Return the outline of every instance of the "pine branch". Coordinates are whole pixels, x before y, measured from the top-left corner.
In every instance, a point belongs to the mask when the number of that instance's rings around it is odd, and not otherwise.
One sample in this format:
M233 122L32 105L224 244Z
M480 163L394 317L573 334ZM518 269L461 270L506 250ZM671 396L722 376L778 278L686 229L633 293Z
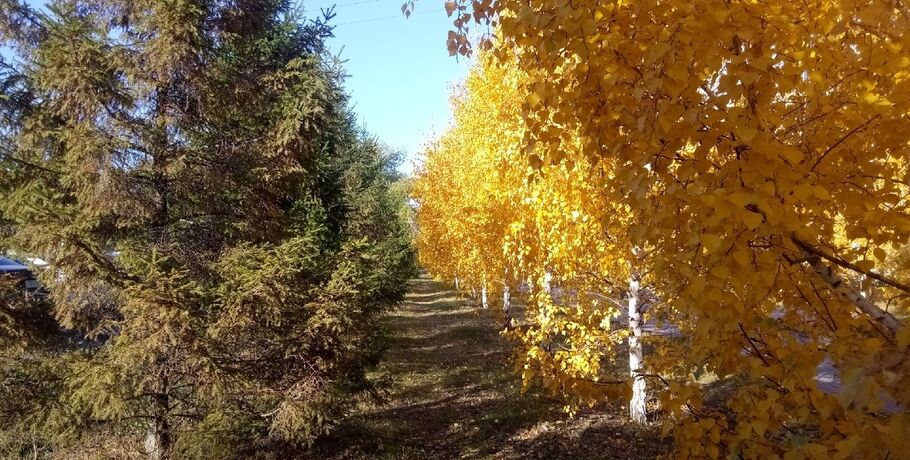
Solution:
M62 173L58 171L15 157L10 151L4 148L3 150L0 150L0 159L6 160L24 167L38 170L55 175L61 175Z

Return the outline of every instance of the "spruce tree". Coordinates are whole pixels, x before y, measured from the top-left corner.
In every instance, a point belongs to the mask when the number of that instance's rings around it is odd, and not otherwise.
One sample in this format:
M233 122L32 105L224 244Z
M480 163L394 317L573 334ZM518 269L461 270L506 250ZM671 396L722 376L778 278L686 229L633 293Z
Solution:
M26 374L43 383L46 403L27 405L1 419L7 440L0 448L51 451L64 456L115 456L139 449L153 459L243 457L256 450L298 448L329 429L351 403L353 395L374 389L364 371L379 357L377 316L401 297L414 265L404 224L386 214L393 209L389 155L354 128L341 86L341 71L323 49L331 28L321 19L305 21L283 0L57 0L40 14L13 0L1 0L0 37L19 54L19 62L5 67L10 84L3 87L4 112L10 123L2 138L3 217L8 223L10 244L52 263L41 279L50 288L59 341L41 354L22 353L3 372ZM17 371L27 355L37 366Z

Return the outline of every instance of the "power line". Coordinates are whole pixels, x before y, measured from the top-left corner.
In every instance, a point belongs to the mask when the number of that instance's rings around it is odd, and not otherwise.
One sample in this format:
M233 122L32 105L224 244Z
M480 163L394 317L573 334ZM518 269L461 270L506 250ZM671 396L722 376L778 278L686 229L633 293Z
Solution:
M356 24L374 22L395 19L402 18L405 16L402 14L397 14L397 15L382 17L372 18L336 24L335 23L335 27ZM413 13L409 16L415 16L432 13L436 13L445 11L444 8L434 10L424 11ZM363 0L366 1L379 1L377 0Z
M320 6L317 8L330 8L334 7L337 8L367 4L374 3L382 1L388 1L386 0L360 0L356 1L343 3L328 3L324 6Z
M386 0L360 0L358 1L345 3L334 5L338 7L343 7L359 5L364 4L374 3L378 2Z

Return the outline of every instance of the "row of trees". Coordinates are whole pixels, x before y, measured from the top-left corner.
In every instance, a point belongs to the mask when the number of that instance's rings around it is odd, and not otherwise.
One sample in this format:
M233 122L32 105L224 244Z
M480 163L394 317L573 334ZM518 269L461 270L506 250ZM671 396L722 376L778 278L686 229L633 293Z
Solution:
M332 34L325 17L306 21L285 1L132 0L54 1L41 13L16 0L1 0L0 38L15 56L1 61L0 222L5 249L41 257L51 264L40 278L51 294L37 305L13 304L14 294L0 297L0 456L125 457L141 451L151 458L243 458L305 446L339 419L356 395L373 393L376 385L366 375L382 350L377 316L401 299L415 269L408 226L399 217L406 198L396 184L395 157L356 127L342 90L342 68L327 55L323 42Z
M509 333L519 339L518 364L527 382L537 380L577 405L633 395L632 416L642 417L644 385L654 391L681 456L888 457L910 448L909 391L901 382L908 373L910 267L906 245L910 230L910 142L910 9L900 1L751 2L638 0L602 3L504 0L496 2L448 2L446 8L456 19L449 46L452 53L470 54L469 29L476 23L493 29L462 94L456 97L456 125L429 151L415 191L419 207L421 261L443 277L457 277L463 286L525 285L529 298L523 326ZM648 320L672 326L667 334L640 337L641 304ZM841 382L836 390L817 382L818 367L835 369ZM712 392L696 378L706 373L716 376L728 391ZM614 325L622 310L629 325ZM561 287L556 303L550 284ZM653 350L640 368L643 350Z

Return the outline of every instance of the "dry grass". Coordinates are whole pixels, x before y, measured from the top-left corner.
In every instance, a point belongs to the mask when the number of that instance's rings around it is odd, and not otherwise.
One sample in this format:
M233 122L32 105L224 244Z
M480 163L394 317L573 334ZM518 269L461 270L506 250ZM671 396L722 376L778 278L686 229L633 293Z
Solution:
M432 279L413 280L408 300L387 319L392 339L385 360L377 372L391 379L385 403L380 405L364 403L357 413L345 420L332 435L321 440L308 455L321 459L402 458L411 459L490 458L533 458L548 459L571 458L654 458L668 447L660 441L655 428L630 425L624 421L625 408L617 407L583 413L571 419L561 410L562 404L533 391L521 396L519 379L511 372L508 357L509 346L495 328L496 322L485 313Z

